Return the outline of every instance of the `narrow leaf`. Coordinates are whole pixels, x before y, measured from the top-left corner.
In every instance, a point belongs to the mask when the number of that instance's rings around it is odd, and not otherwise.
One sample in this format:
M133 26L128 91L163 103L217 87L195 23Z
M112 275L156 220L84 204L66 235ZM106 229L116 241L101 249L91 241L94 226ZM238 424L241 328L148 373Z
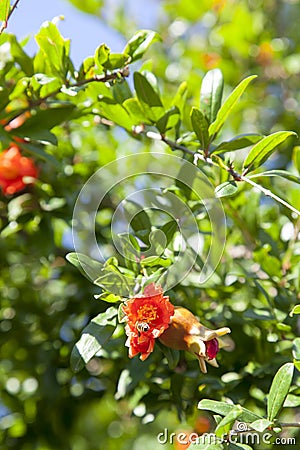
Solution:
M108 119L129 131L132 131L133 121L126 109L115 100L108 97L103 96L99 96L99 108L102 115Z
M283 170L274 170L276 169L272 170L266 171L248 176L250 178L269 177L276 176L284 178L295 183L300 184L300 177L293 174L287 171Z
M182 82L178 88L176 93L174 97L172 102L172 106L177 106L182 113L186 101L187 93L187 82L185 81L183 82Z
M263 164L268 158L275 150L277 146L284 142L289 136L296 135L296 133L289 131L279 131L268 136L264 138L253 147L246 158L243 165L244 174L254 170Z
M71 368L76 372L80 371L100 349L104 346L115 330L116 324L117 309L114 307L110 307L103 313L101 313L93 319L91 321L83 331L81 337L74 347L71 354Z
M29 136L27 137L36 136L40 132L44 130L51 130L54 126L59 125L67 119L71 114L75 107L75 105L71 104L58 107L55 107L42 110L38 110L35 114L30 117L20 126L15 130L14 129L14 134L18 135L22 137Z
M281 409L289 391L291 384L293 375L294 367L293 363L287 363L279 369L274 378L270 389L267 404L267 412L268 420L273 421L278 415Z
M41 145L33 143L25 142L19 142L18 145L32 155L37 158L40 158L49 163L54 165L56 168L61 169L61 165L60 163L53 155L46 152Z
M241 149L249 146L255 144L260 141L263 137L262 135L254 134L245 134L243 135L237 136L232 139L229 141L225 141L221 143L215 148L213 150L211 153L217 154L221 154L224 153Z
M166 259L160 257L156 255L152 255L154 256L145 257L147 258L142 259L140 263L142 267L152 267L157 266L164 267L168 267L172 264L172 260L168 258Z
M256 75L245 78L240 84L239 84L229 96L219 110L216 117L215 121L210 125L209 130L209 136L216 136L224 124L227 118L232 110L235 106L248 85L256 76Z
M225 402L206 399L202 399L198 404L198 409L211 411L222 416L226 416L231 410L237 406L237 405L230 404ZM241 421L248 422L252 422L258 419L262 418L262 417L252 412L245 408L241 407L242 409L242 413L239 417Z
M227 415L223 417L223 418L219 423L215 430L215 434L219 437L223 437L222 436L230 431L234 422L240 417L243 412L242 407L239 405L233 407Z
M102 272L103 264L93 259L86 255L79 253L72 252L66 255L66 259L72 264L86 277L93 282L98 279Z
M294 359L300 361L300 337L298 337L293 340L293 347L292 351L293 357Z
M123 51L123 53L129 54L131 58L131 62L135 61L141 58L152 43L161 40L160 36L155 32L151 30L140 30L128 41Z
M133 201L127 200L123 202L124 210L124 214L126 218L129 222L134 231L146 230L149 234L151 230L151 223L148 215L141 205Z
M178 224L176 220L171 220L163 225L161 228L161 230L164 234L166 238L166 247L170 243L173 237L175 232L179 230Z
M163 106L160 98L156 91L153 88L145 76L138 72L134 72L134 85L138 99L151 107L161 107Z
M0 3L0 21L6 21L7 19L10 7L10 0L2 0Z
M94 60L97 66L100 67L108 60L110 53L110 48L104 43L97 47L97 48L95 51L94 56Z
M293 316L295 313L296 315L300 314L300 304L297 305L296 304L290 313L290 316Z
M214 121L221 105L223 91L223 87L224 83L223 76L221 70L217 69L213 69L206 74L202 81L201 89L200 94L200 107L204 114L207 118L209 124Z
M101 65L107 70L113 70L124 67L129 62L129 58L130 58L128 54L123 54L111 53L108 58L109 59L105 62Z
M199 139L202 149L207 149L209 142L208 126L208 122L206 118L202 112L198 109L194 107L193 106L191 113L191 120L193 129L196 134L198 139Z
M163 134L168 130L174 128L177 124L180 118L180 112L178 108L179 107L174 106L168 110L157 122L156 125L161 134Z
M233 181L228 181L226 182L225 182L215 188L215 194L217 198L226 197L234 195L237 192L238 188L237 184Z
M272 425L272 422L268 420L263 418L264 419L259 419L251 423L250 426L253 429L259 432L263 432L264 431L271 425Z
M300 146L295 146L293 149L292 159L296 169L297 169L299 175L300 173Z

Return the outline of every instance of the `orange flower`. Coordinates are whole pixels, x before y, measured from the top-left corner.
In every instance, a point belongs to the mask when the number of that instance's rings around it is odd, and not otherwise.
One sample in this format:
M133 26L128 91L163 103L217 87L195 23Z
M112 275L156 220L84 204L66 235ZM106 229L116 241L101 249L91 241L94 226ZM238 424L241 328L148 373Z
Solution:
M22 156L19 149L17 145L12 143L9 148L3 151L0 155L0 185L2 189L4 194L11 195L23 189L26 185L31 183L25 182L24 177L37 178L38 171L32 159Z
M203 53L201 56L202 62L205 68L205 69L209 70L218 67L219 63L220 63L221 59L220 55L214 52L209 52L211 53Z
M129 348L129 356L132 357L141 352L140 360L145 360L154 349L154 340L160 336L169 326L171 316L174 314L174 307L169 301L169 297L163 295L163 291L161 287L152 283L144 289L143 295L135 297L127 301L123 307L123 311L126 316L127 326L126 324L125 331L128 337L126 344Z
M230 333L230 329L226 327L215 330L211 330L203 326L190 311L185 308L175 306L174 313L169 326L160 337L159 340L168 347L178 350L184 350L193 354L198 358L201 371L207 373L206 362L216 367L218 367L216 356L219 350L219 342L222 343L219 337L224 335Z

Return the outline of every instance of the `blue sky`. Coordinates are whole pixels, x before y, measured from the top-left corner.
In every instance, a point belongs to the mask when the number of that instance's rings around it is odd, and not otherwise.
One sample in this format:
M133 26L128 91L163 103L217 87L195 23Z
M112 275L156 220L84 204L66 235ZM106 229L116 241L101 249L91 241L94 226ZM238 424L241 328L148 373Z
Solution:
M71 39L71 57L77 68L85 57L93 54L96 47L100 44L104 42L111 48L113 52L118 52L123 49L125 42L124 38L117 32L108 27L104 22L95 17L82 13L75 8L66 0L21 0L18 7L11 18L9 23L8 32L15 34L20 39L30 35L32 38L26 48L27 52L32 55L36 52L36 45L34 39L34 35L39 29L43 22L59 15L63 15L66 19L61 21L59 26L60 31L64 37ZM128 7L129 15L133 12L138 23L138 28L152 28L159 5L159 0L138 1L128 0L123 0L123 3ZM117 0L110 0L107 4L113 5Z
M101 21L95 17L83 13L79 11L66 1L62 0L21 0L18 7L11 18L9 23L8 32L15 34L19 38L23 38L30 35L32 38L26 48L29 54L34 54L37 48L34 40L34 36L44 21L51 20L57 16L63 15L65 19L59 23L59 27L60 31L64 37L71 38L71 56L76 67L80 64L85 57L93 54L96 47L103 42L107 43L116 52L122 50L125 42L121 36L116 32L112 30Z

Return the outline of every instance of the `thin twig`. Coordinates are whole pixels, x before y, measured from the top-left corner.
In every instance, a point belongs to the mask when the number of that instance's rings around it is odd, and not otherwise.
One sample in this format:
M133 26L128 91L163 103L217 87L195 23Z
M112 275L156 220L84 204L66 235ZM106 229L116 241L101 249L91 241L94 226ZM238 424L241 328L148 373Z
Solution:
M235 171L232 164L229 164L227 167L223 162L221 165L217 163L210 158L198 152L194 152L184 146L179 144L164 137L157 133L149 132L145 135L150 138L160 140L166 143L171 149L175 149L183 151L183 152L194 156L194 164L197 164L197 161L200 160L212 166L215 166L227 171L231 175L235 181L243 181L249 184L261 192L266 196L271 198L287 208L299 216L300 216L300 211L295 208L287 202L275 194L271 191L256 183L249 178Z
M6 19L4 20L2 25L0 29L0 36L7 27L8 25L8 22L14 11L17 7L20 0L16 0L12 7L11 8L9 13Z
M284 423L278 423L278 426L281 428L300 428L300 422L288 422Z
M295 208L284 200L275 194L271 191L256 183L251 180L243 175L240 175L241 181L244 181L263 193L264 195L269 197L286 207L295 213L299 216L300 216L300 211Z
M113 72L109 74L100 75L96 75L93 77L78 81L72 84L66 83L65 87L69 89L83 86L93 82L100 82L104 83L108 81L116 80L121 76L123 79L129 75L129 70L127 66L126 67ZM45 96L38 99L34 101L30 101L29 106L20 111L14 116L9 118L9 119L6 123L2 124L4 127L13 120L33 108L39 106L47 101L48 99L57 95L61 92L61 87L60 87Z

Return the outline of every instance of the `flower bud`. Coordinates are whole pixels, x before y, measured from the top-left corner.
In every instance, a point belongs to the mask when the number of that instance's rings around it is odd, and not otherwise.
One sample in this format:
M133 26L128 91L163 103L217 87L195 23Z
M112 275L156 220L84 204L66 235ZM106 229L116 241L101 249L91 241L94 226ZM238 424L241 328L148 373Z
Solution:
M205 373L207 372L206 363L207 362L213 366L218 367L216 356L219 350L219 342L222 343L219 337L227 334L232 331L226 327L215 330L212 330L202 325L190 310L176 305L174 308L174 314L171 318L171 322L169 326L159 337L160 342L166 346L176 350L184 350L193 354L198 358L201 371Z

